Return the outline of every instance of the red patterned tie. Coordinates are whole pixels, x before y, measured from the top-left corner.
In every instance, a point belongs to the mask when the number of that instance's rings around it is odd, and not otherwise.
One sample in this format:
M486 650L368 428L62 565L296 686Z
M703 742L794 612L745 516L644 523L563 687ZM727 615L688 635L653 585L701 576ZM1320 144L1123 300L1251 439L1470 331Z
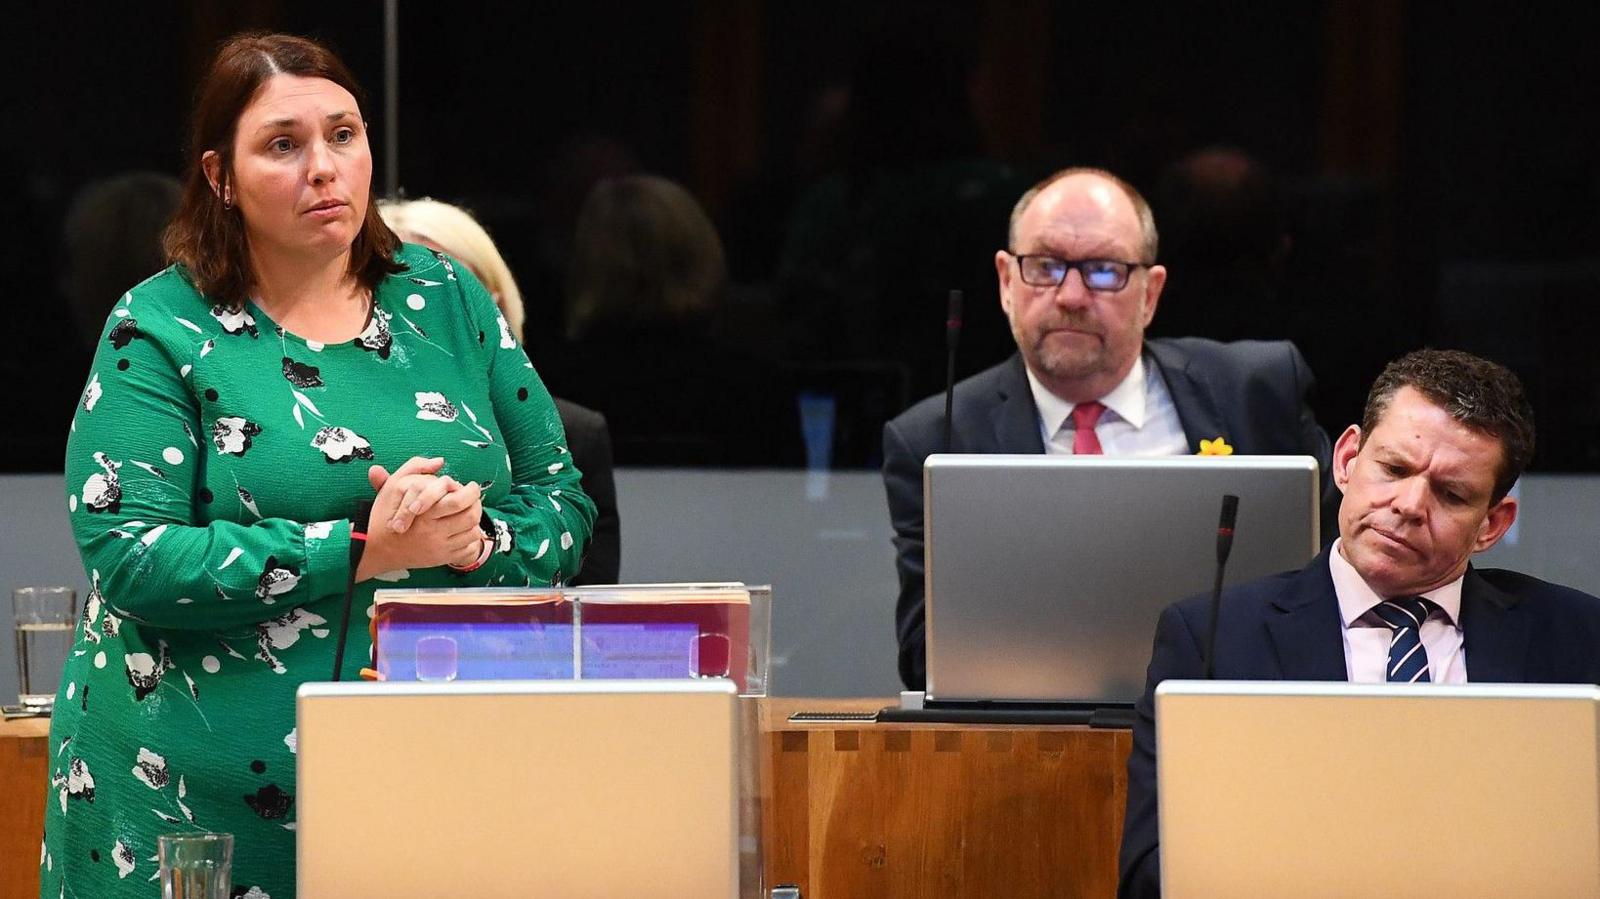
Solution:
M1073 451L1074 455L1099 455L1103 453L1100 441L1094 429L1106 407L1101 402L1093 401L1075 405L1070 414L1074 426Z

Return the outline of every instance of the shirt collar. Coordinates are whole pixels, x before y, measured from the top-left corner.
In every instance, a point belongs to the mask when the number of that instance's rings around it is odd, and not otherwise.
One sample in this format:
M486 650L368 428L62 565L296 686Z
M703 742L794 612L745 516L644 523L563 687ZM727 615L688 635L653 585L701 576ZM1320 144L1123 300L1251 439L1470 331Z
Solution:
M1145 365L1141 353L1123 381L1098 400L1108 409L1137 430L1144 426L1147 414ZM1025 371L1034 400L1047 434L1054 434L1063 427L1077 404L1065 401L1053 393L1025 365Z
M1385 599L1374 591L1340 552L1341 540L1336 540L1329 552L1329 567L1340 609L1342 624L1347 628ZM1421 595L1436 604L1443 610L1452 626L1459 628L1463 576Z

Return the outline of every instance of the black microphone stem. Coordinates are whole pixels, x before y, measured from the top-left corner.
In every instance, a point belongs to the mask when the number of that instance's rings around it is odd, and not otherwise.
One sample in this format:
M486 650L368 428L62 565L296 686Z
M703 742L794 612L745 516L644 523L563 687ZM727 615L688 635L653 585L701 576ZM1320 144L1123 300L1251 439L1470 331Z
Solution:
M1204 679L1214 679L1216 646L1220 611L1220 596L1223 584L1226 563L1232 548L1239 498L1235 495L1223 495L1216 544L1216 569L1210 605L1210 624L1205 650Z
M340 681L341 677L356 582L356 573L365 550L372 501L362 501L357 504L356 514L351 518L352 532L349 555L349 572L346 580L341 619L336 642L332 681Z
M1205 663L1204 678L1208 680L1215 678L1215 652L1218 629L1218 621L1220 610L1220 594L1222 589L1224 577L1224 565L1219 564L1216 569L1211 599L1210 610L1211 611Z

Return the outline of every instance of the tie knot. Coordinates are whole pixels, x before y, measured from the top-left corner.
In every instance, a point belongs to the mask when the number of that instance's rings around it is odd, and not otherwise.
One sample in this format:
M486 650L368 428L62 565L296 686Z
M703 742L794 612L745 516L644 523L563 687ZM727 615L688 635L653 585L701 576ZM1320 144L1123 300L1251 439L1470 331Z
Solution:
M1402 597L1386 600L1373 607L1372 612L1392 629L1397 630L1404 628L1419 630L1421 624L1437 606L1427 598L1414 597Z
M1075 405L1070 414L1071 419L1075 430L1092 430L1097 424L1106 408L1103 404L1097 401L1092 401Z

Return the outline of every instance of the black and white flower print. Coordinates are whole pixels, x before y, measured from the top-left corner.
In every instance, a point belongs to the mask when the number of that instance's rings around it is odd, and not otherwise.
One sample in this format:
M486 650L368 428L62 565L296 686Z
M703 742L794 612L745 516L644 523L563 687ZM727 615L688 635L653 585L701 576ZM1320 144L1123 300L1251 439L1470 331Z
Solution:
M374 305L371 318L366 329L353 340L354 345L366 351L376 353L381 359L389 359L391 352L393 340L389 322L392 318L392 314Z
M177 804L186 819L191 823L195 823L195 817L192 811L183 801L187 794L186 781L184 777L180 775L177 790Z
M256 597L265 603L272 604L277 596L290 592L299 584L300 574L296 567L279 564L274 556L268 556L265 569L259 579L255 591Z
M253 514L258 519L262 517L253 494L249 490L242 486L237 486L237 492L241 504Z
M115 349L121 350L128 346L134 339L142 339L144 335L138 330L136 319L129 317L118 322L107 335L107 339Z
M165 758L147 748L140 747L132 772L137 779L153 790L162 790L170 781L170 776Z
M286 355L282 360L282 371L286 380L297 388L312 388L325 386L320 374L319 367L295 361Z
M92 412L103 393L103 389L99 379L98 371L91 376L82 396L82 406L85 411Z
M259 338L259 333L254 318L247 310L243 309L236 311L229 310L219 306L212 306L211 315L216 318L227 333L234 335L249 333L252 338Z
M516 340L511 331L510 325L502 313L497 312L498 325L500 333L500 341L499 345L501 349L515 349L517 345Z
M117 471L123 464L98 451L93 454L94 461L102 468L102 473L95 474L86 479L81 491L81 500L90 512L119 512L122 492Z
M152 476L162 480L167 480L166 472L161 468L154 465L137 460L130 460L135 466L145 471Z
M103 604L103 595L100 589L100 577L97 569L91 572L91 588L85 599L83 614L83 629L84 637L88 642L97 644L101 642L101 638L98 628L98 620Z
M511 553L515 545L514 531L508 522L498 519L491 519L493 530L493 539L496 551L502 554L507 554Z
M80 758L75 756L70 759L68 773L65 779L65 792L67 797L73 800L80 800L92 804L95 797L95 781L86 763Z
M459 414L457 408L440 392L415 392L415 399L418 410L416 418L429 421L452 422L456 421Z
M136 862L133 851L119 839L114 843L112 857L118 871L119 879L125 879L135 870Z
M319 636L326 636L327 631L319 628L326 623L326 619L303 608L297 608L281 616L256 625L258 650L256 658L268 664L275 673L283 674L287 670L272 651L286 649L298 642L303 631L310 629Z
M344 427L333 426L321 428L312 439L310 445L322 451L328 463L348 463L354 459L370 460L374 458L370 443L358 434Z
M148 653L143 652L129 653L124 656L125 675L134 692L135 700L142 701L159 687L165 673L175 667L172 663L166 642L160 640L157 657L153 657Z
M212 440L219 454L230 454L242 458L253 445L253 437L260 435L263 431L258 424L238 416L224 416L216 419L212 429Z

